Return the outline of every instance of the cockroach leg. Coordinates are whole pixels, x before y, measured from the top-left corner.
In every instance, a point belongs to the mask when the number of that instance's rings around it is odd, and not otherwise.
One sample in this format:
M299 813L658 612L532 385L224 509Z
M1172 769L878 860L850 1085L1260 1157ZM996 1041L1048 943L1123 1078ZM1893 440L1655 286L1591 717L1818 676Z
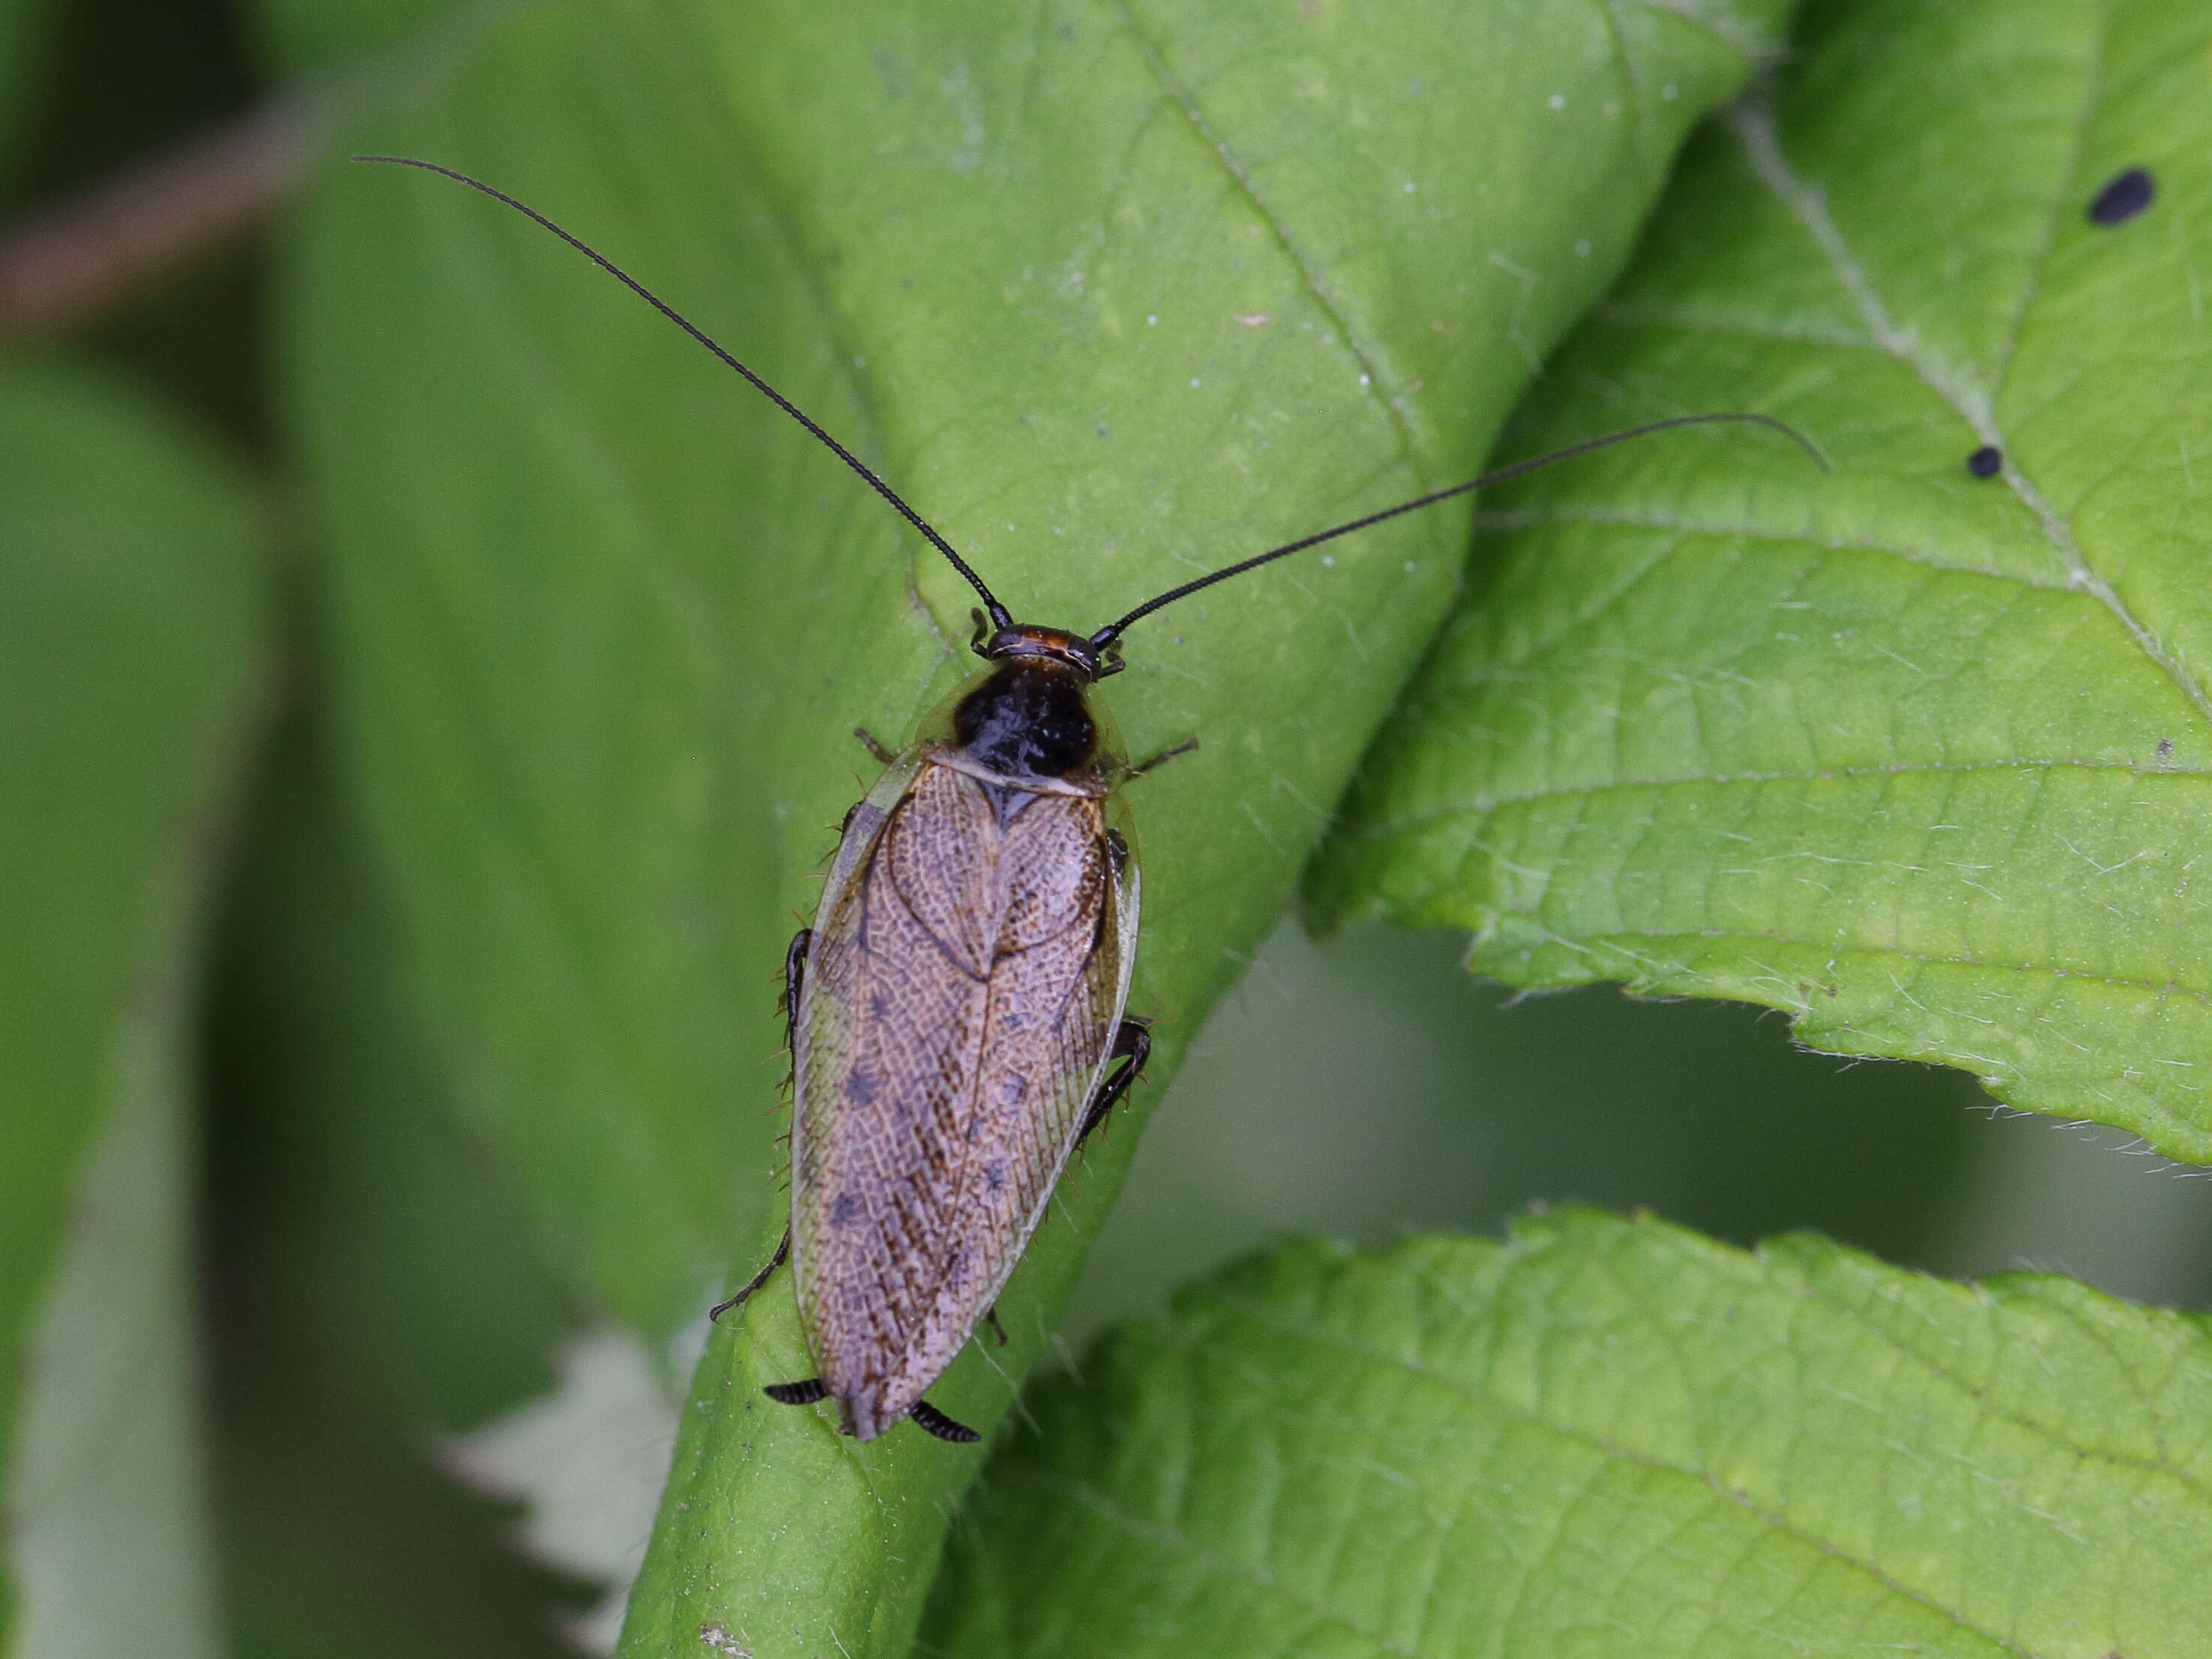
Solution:
M782 1238L769 1262L744 1286L731 1297L710 1309L708 1316L710 1322L718 1322L721 1314L742 1304L763 1285L778 1267L781 1266L788 1257L791 1241L790 1228L787 1225Z
M896 752L885 746L864 727L854 727L854 732L879 763L888 767L898 758Z
M1199 749L1199 737L1194 736L1179 744L1162 750L1129 769L1125 776L1132 780L1145 776L1169 760Z
M1008 1345L1009 1338L997 1314L995 1303L985 1311L984 1320L994 1334L997 1346L1003 1348Z
M781 1010L787 1022L787 1048L793 1052L795 1063L796 1030L805 968L812 935L812 928L799 929L787 947L784 967L785 988L781 1001Z
M1131 1016L1123 1019L1117 1028L1109 1056L1122 1062L1109 1073L1100 1086L1078 1136L1077 1146L1080 1146L1121 1099L1138 1076L1150 1054L1149 1020Z
M791 1382L763 1386L763 1393L777 1402L793 1406L804 1406L816 1403L828 1397L830 1389L819 1376Z
M920 1400L909 1408L908 1415L916 1425L935 1437L956 1443L973 1443L981 1439L979 1432L948 1417L924 1400Z

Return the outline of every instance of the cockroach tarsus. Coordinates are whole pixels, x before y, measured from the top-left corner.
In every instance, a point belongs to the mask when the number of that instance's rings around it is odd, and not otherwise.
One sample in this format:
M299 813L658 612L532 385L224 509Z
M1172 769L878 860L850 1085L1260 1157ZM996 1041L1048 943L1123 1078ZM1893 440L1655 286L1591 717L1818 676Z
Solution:
M1140 877L1120 785L1196 746L1194 737L1130 767L1087 693L1123 667L1118 641L1133 623L1206 588L1286 556L1564 459L1672 428L1726 422L1762 424L1790 437L1826 471L1826 459L1795 428L1765 413L1728 411L1658 419L1576 443L1271 549L1158 593L1090 635L1018 623L952 545L876 473L771 386L645 286L569 232L511 196L449 167L402 156L356 156L438 173L515 210L574 248L732 368L860 477L945 557L983 601L971 647L988 665L897 754L856 729L884 771L846 816L815 917L787 949L782 1007L793 1062L791 1218L770 1261L711 1316L746 1303L787 1260L815 1376L767 1386L767 1397L790 1406L835 1401L843 1431L869 1440L902 1419L951 1443L981 1438L923 1397L982 1322L999 1327L995 1304L1070 1158L1130 1091L1152 1049L1147 1021L1125 1012L1139 921Z
M718 1322L722 1314L743 1304L757 1291L763 1287L776 1269L788 1258L791 1239L787 1224L781 1239L767 1263L742 1287L730 1297L710 1309L708 1315L709 1322Z

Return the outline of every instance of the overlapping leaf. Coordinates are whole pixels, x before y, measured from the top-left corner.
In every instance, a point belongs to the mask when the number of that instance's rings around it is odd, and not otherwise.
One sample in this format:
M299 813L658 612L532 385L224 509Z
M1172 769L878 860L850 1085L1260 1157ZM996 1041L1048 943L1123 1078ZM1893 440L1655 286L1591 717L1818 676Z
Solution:
M1171 1318L1133 1328L1034 1402L1040 1433L1008 1443L951 1551L926 1648L965 1659L1151 1659L1603 1655L1717 1659L1785 1654L2179 1656L2202 1654L2212 1601L2212 1322L2135 1308L2055 1278L2016 1277L1965 1288L1897 1271L1808 1237L1741 1254L1660 1224L1581 1212L1524 1221L1507 1244L1416 1238L1376 1257L1297 1245L1180 1297Z
M1790 1010L1819 1047L1968 1066L2014 1103L2130 1127L2174 1157L2212 1160L2211 708L2202 678L2212 615L2212 525L2199 459L2212 446L2212 358L2201 269L2212 114L2202 82L2212 29L2193 7L2036 3L1818 7L1781 84L1696 148L1628 279L1567 351L1523 432L1530 446L1680 408L1755 407L1797 422L1834 459L1826 479L1782 449L1727 436L1601 458L1502 502L1496 580L1464 610L1398 714L1310 890L1318 910L1474 927L1473 967L1528 986L1623 978L1639 989L1735 996ZM2110 179L2140 167L2155 180L2155 201L2125 223L2097 223L2087 211ZM1986 445L2003 458L1996 477L1975 477L1967 458Z

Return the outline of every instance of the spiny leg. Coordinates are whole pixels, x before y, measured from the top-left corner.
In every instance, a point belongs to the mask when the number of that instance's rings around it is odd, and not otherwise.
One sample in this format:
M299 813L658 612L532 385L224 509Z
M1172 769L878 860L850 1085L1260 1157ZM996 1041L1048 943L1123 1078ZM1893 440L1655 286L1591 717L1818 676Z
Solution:
M1179 744L1162 750L1128 770L1127 778L1134 779L1145 776L1169 760L1198 749L1200 740L1195 735Z
M909 1408L908 1415L916 1425L935 1437L955 1443L973 1443L981 1439L979 1432L948 1417L924 1400L920 1400Z
M864 744L880 764L888 766L898 758L896 752L884 745L864 727L854 727L854 733Z
M787 1047L792 1052L795 1067L796 1031L805 969L811 939L811 927L803 927L795 933L787 948L784 967L784 990L780 1000L780 1009L787 1023Z
M781 1241L770 1260L748 1283L730 1298L714 1306L709 1312L710 1322L717 1322L723 1313L743 1304L764 1285L778 1267L783 1264L788 1256L791 1241L790 1228L787 1225Z
M786 1383L765 1385L762 1393L777 1402L793 1406L805 1406L816 1403L828 1397L830 1389L819 1376Z
M1001 1348L1007 1346L1009 1338L998 1316L994 1303L985 1313L984 1321L994 1333L997 1346Z
M1123 1097L1138 1076L1150 1054L1149 1020L1136 1017L1125 1018L1117 1027L1110 1054L1122 1062L1105 1078L1091 1103L1078 1136L1079 1147Z

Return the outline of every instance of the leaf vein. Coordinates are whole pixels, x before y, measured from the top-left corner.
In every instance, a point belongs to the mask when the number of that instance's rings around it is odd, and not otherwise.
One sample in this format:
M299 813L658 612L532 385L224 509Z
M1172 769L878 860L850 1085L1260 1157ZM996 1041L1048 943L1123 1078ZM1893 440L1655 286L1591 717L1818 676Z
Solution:
M1425 1659L1420 1652L1394 1643L1339 1610L1298 1593L1267 1568L1231 1557L1171 1522L1152 1520L1131 1512L1102 1488L1078 1476L1054 1471L1018 1467L1006 1472L1004 1478L1060 1492L1135 1539L1159 1546L1179 1559L1194 1559L1221 1577L1236 1579L1276 1595L1324 1624L1340 1627L1373 1644L1375 1650L1405 1659Z
M2012 963L1915 951L1895 945L1844 944L1776 931L1730 927L1698 932L1668 929L1613 928L1577 939L1543 930L1549 941L1586 954L1616 940L1681 940L1761 939L1769 942L1829 950L1832 957L1889 957L1933 967L1953 967L2016 974L2035 974L2129 989L2183 995L2200 1003L2212 1003L2212 990L2175 981L2154 981L2044 963ZM1801 1002L1796 1006L1799 1015L1811 1012L1810 1005ZM1997 1067L2001 1062L1977 1058L1978 1062ZM1638 955L1623 945L1614 946L1626 955ZM1513 911L1515 915L1531 919L1528 911ZM1893 988L1910 1002L1912 999L1899 988Z
M1731 1491L1712 1472L1686 1465L1548 1415L1535 1407L1396 1353L1386 1352L1342 1333L1285 1321L1264 1302L1225 1289L1216 1291L1223 1301L1243 1310L1255 1322L1290 1339L1338 1350L1382 1367L1429 1380L1453 1393L1625 1463L1695 1483L1779 1533L1866 1577L1899 1598L1925 1608L2008 1653L2034 1659L2033 1650L1978 1626L1960 1611L1949 1608L1893 1577L1872 1560L1858 1556L1755 1501L1749 1492Z
M1424 493L1433 484L1420 460L1420 447L1390 388L1398 383L1372 348L1362 341L1324 280L1318 265L1263 193L1248 167L1214 129L1194 91L1176 76L1159 46L1141 28L1128 0L1113 1L1149 72L1263 222L1361 370L1370 398L1391 429L1405 462Z
M2006 443L1989 395L1972 388L1954 367L1940 361L1914 331L1894 320L1834 220L1819 188L1798 178L1782 149L1771 109L1765 104L1745 100L1729 112L1729 120L1758 177L1798 219L1881 346L1905 364L1967 424L1979 441L2008 456L2002 477L2039 520L2047 539L2071 571L2074 585L2094 596L2121 623L2138 647L2181 690L2209 726L2212 724L2212 700L2191 671L2131 610L2091 563L2068 523L2017 464Z
M1485 795L1352 828L1348 838L1380 840L1462 817L1482 817L1504 806L1633 790L1747 786L1792 782L1825 782L1855 778L1924 775L1967 775L2002 773L2046 774L2058 771L2119 774L2134 778L2166 777L2202 779L2212 775L2195 768L2175 766L2148 768L2125 763L2051 758L1972 762L1936 762L1839 767L1804 770L1737 771L1664 776L1611 778L1545 786Z
M2172 1462L2164 1453L2155 1458L2086 1445L2046 1423L1990 1402L1988 1385L1971 1381L1909 1344L1809 1277L1800 1280L1802 1294L1890 1346L1903 1358L1972 1398L1984 1418L2014 1425L2059 1450L2112 1468L2165 1475L2212 1509L2212 1489ZM2113 1352L2102 1334L2081 1325L2070 1310L2055 1310L2112 1358L2117 1370L2150 1419L2156 1415L2126 1357Z
M2110 6L2106 0L2083 76L2083 90L2073 129L2068 157L2051 201L2037 250L2030 258L2015 310L1991 375L1991 403L2000 399L2029 318L2040 295L2041 276L2054 246L2058 227L2075 189L2086 143L2087 131L2098 103L2105 49L2110 25Z

